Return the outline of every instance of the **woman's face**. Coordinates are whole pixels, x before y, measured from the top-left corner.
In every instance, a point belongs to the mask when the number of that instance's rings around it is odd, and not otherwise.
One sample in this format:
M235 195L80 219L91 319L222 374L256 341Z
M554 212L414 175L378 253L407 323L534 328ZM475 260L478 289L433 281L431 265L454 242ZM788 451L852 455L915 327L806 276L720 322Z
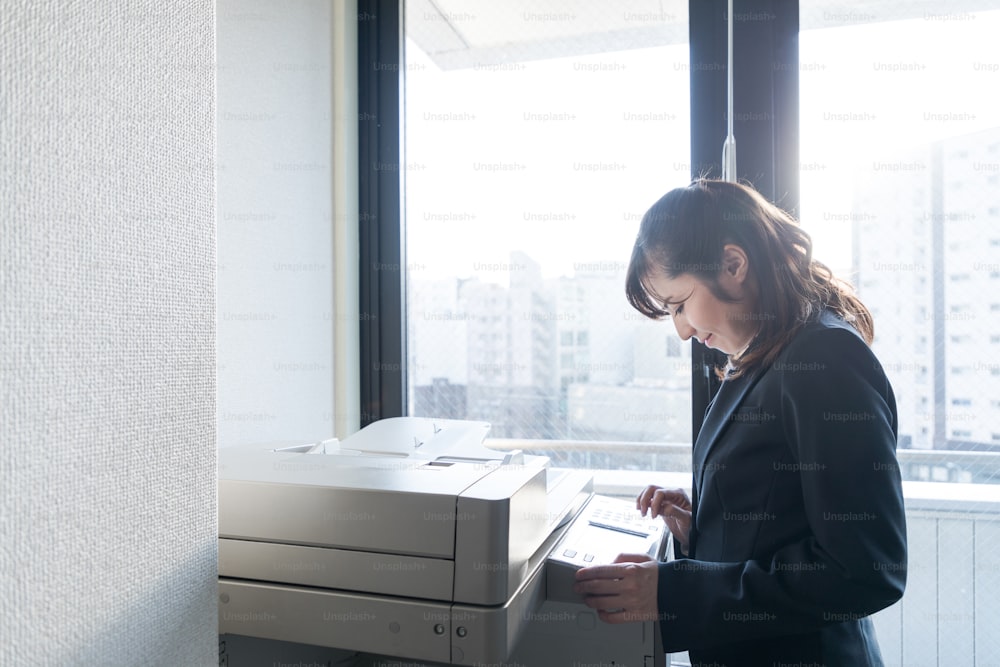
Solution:
M758 330L756 318L752 316L754 303L753 295L746 287L747 267L745 255L740 248L736 256L724 260L718 283L723 292L738 301L731 303L716 298L708 285L691 274L681 274L671 279L659 271L648 277L646 284L665 305L681 339L688 341L692 336L707 346L731 355L739 355L748 345Z

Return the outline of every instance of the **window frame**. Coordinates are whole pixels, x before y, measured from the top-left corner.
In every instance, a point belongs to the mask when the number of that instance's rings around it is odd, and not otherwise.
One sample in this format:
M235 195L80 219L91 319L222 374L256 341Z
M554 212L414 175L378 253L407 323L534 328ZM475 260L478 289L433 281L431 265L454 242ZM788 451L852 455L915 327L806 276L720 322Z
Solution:
M406 376L405 224L403 202L405 171L403 118L405 74L403 0L358 0L359 195L361 426L380 419L407 415ZM796 215L799 202L798 0L742 0L734 25L734 133L737 139L738 177L752 182L762 194ZM689 0L691 123L691 177L721 174L721 152L726 133L727 0ZM719 384L712 370L724 360L720 354L692 340L692 443L696 438L708 405ZM395 169L378 167L395 164Z
M357 0L358 91L359 251L360 412L362 428L376 420L406 415L405 241L403 211L405 168L403 135L404 33L402 0Z

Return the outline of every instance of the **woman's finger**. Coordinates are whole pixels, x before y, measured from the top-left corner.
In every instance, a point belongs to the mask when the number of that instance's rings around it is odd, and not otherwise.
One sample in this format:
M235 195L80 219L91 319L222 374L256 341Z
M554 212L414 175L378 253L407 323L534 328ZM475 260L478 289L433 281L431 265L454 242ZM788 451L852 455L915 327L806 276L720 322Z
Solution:
M575 575L577 582L593 580L603 580L601 579L611 580L620 579L623 575L623 567L619 565L611 564L607 565L600 565L582 568L578 569Z
M621 595L622 584L620 580L610 579L594 579L596 580L578 581L574 586L574 591L579 594L592 597L603 600L607 598L619 596ZM612 608L614 605L608 605L607 608Z
M649 485L641 492L637 498L637 508L643 516L645 516L654 494L660 487L653 485Z
M613 564L628 563L639 563L653 560L654 559L647 554L641 553L620 553L612 562Z
M690 521L691 515L690 511L672 503L668 503L663 506L661 513L666 519L668 517L682 522L686 521Z

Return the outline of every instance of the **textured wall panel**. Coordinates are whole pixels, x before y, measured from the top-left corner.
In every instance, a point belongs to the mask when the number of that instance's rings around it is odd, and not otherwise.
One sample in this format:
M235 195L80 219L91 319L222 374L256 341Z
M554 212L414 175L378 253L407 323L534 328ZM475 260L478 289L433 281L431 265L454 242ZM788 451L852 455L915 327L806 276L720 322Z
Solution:
M214 4L209 0L104 2L4 0L0 8L0 359L2 398L0 429L0 665L202 665L216 663L215 272L214 173Z

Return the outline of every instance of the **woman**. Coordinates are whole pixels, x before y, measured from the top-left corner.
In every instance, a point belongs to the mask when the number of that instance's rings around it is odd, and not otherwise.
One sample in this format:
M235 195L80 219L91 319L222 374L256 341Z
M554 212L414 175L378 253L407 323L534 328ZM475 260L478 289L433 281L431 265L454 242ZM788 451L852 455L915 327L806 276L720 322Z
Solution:
M666 651L688 650L694 665L882 665L869 615L899 600L905 586L906 536L900 477L895 455L897 420L894 392L869 346L874 334L871 314L849 288L812 257L810 237L788 216L746 185L703 179L664 195L644 216L628 269L626 292L632 306L652 319L671 318L682 340L694 338L729 355L721 386L709 408L693 449L693 494L651 486L638 495L637 506L642 513L663 517L675 540L675 560L659 563L641 555L623 554L612 564L579 570L576 587L605 622L658 619Z

